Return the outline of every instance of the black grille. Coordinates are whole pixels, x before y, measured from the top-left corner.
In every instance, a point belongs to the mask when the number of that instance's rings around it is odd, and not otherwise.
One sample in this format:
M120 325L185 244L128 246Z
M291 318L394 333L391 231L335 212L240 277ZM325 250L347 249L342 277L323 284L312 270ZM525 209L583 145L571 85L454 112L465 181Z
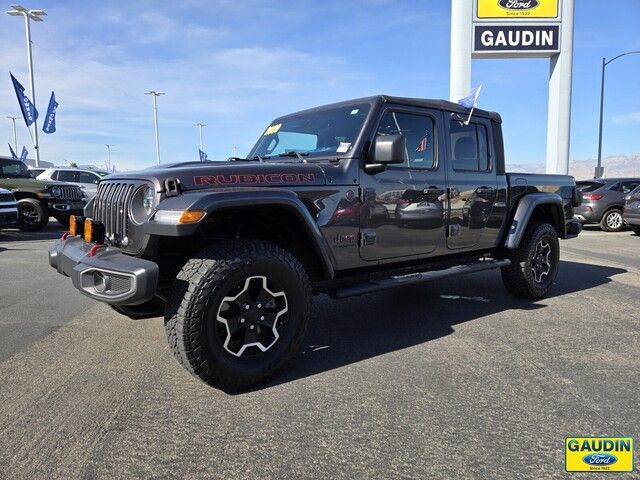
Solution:
M10 193L0 193L0 202L15 202L16 201L14 195Z
M135 184L127 182L111 182L101 181L98 186L93 209L93 213L94 219L99 221L104 225L105 231L105 236L115 245L121 245L122 240L127 236L129 226L128 213L131 199L136 188Z
M55 198L69 200L80 200L82 197L81 189L76 186L57 186L60 190L60 196Z

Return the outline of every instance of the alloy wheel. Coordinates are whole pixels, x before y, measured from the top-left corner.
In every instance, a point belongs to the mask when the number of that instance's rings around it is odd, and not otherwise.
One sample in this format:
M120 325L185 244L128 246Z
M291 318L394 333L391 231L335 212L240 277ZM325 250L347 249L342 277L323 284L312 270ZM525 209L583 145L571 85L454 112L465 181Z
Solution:
M612 230L617 230L621 228L623 223L623 219L621 214L618 212L612 212L607 215L606 222L607 226Z
M545 240L540 240L536 245L531 263L531 270L536 283L542 283L544 277L548 276L551 271L551 254L552 250L550 244Z

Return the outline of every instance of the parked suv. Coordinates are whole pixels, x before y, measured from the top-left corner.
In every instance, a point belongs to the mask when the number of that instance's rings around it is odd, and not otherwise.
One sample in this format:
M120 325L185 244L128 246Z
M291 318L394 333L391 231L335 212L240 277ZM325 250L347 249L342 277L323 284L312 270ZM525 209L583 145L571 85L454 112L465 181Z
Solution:
M88 198L92 198L96 195L98 182L107 174L106 172L71 168L47 168L36 177L40 180L52 180L60 182L72 183L80 186Z
M623 214L624 221L633 230L636 235L640 236L640 185L638 187L627 195L625 199L625 204Z
M0 189L0 229L5 228L10 228L16 225L18 215L17 204L15 197L11 191L1 188Z
M38 231L47 225L50 216L54 216L63 225L68 225L69 216L73 214L80 215L86 203L81 188L75 185L37 180L33 178L26 165L22 162L4 157L0 157L0 187L10 190L15 196L18 202L18 228L25 231Z
M603 231L612 232L620 231L624 228L623 211L625 200L625 196L640 185L640 178L612 178L610 179L596 179L577 182L577 186L583 197L582 205L575 209L575 218L584 224L599 223Z

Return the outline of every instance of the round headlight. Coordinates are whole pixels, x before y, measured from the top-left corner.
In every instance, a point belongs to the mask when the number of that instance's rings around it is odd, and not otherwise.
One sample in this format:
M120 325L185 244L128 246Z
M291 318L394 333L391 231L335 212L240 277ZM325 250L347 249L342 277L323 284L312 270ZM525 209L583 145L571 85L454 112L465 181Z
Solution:
M55 186L51 188L51 193L54 197L59 198L61 195L61 191L60 187L56 186Z
M147 221L153 211L155 199L155 192L150 186L143 186L136 191L131 199L130 208L130 217L135 224L141 224Z

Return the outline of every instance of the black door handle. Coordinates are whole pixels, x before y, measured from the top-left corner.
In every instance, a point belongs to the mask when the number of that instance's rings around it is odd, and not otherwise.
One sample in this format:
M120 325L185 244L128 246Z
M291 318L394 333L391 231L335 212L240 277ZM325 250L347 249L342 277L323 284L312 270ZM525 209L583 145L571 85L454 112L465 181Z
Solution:
M445 190L441 188L433 187L435 186L431 186L423 190L423 193L427 195L441 195L445 193Z
M495 193L495 188L487 187L479 187L476 189L476 193L479 194L491 194Z

